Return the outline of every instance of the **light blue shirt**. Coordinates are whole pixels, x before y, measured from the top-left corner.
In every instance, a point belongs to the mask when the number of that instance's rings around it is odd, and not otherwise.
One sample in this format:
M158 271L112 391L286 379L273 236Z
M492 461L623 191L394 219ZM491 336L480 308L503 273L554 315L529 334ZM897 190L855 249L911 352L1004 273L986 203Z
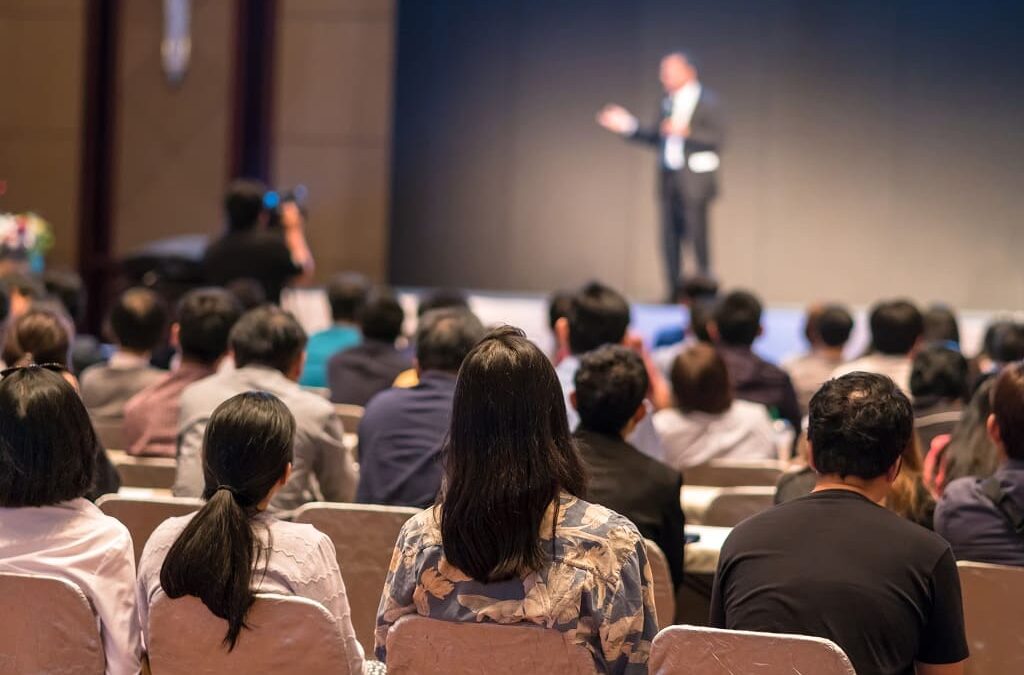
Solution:
M331 357L338 353L361 343L361 334L357 326L343 325L336 325L310 336L306 349L306 363L299 382L302 386L315 387L328 387L327 364Z

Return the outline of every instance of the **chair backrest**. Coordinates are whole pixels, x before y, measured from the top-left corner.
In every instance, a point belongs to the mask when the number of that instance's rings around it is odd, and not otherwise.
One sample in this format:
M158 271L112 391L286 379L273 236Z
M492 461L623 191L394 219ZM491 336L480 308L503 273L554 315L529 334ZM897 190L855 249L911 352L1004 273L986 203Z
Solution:
M329 536L335 546L338 563L345 581L354 629L367 654L373 654L377 610L380 603L381 594L399 532L407 520L420 511L414 508L332 503L309 503L299 508L294 515L294 522L308 523Z
M1021 647L1021 637L1024 633L1024 568L969 562L958 562L963 599L966 630L970 651L966 667L967 675L1018 675L1024 672L1024 651Z
M387 637L387 675L475 675L482 672L491 675L514 675L548 673L564 675L593 675L596 671L593 658L587 649L573 643L567 634L529 624L462 623L442 621L414 615L401 618L390 630Z
M243 628L234 649L229 652L223 641L227 631L227 622L211 613L198 597L186 596L172 600L160 592L150 609L147 648L152 675L221 675L225 673L301 673L308 675L349 673L347 651L335 618L320 604L307 598L274 594L258 594L246 617L247 628Z
M186 515L200 509L204 503L201 499L168 497L138 498L120 496L116 494L108 494L100 497L95 504L107 515L115 518L126 526L132 537L137 564L148 539L159 525L168 518Z
M723 487L746 486L775 486L783 471L781 463L774 460L713 460L705 464L689 468L684 471L686 485Z
M359 426L364 413L364 407L350 404L339 404L334 404L336 413L342 421L343 427L346 433L358 433Z
M675 611L675 594L671 574L666 557L658 545L653 540L645 539L646 550L652 573L654 585L655 604L659 627L665 627L674 623Z
M721 488L711 501L703 515L702 525L722 527L732 527L749 517L768 509L773 506L775 487L737 487Z
M791 675L795 673L813 673L817 675L856 675L846 654L832 641L815 637L725 630L685 625L669 627L660 631L653 642L649 665L650 675L729 675L753 672L751 665L757 663L757 675Z
M132 487L159 489L171 489L174 484L176 472L176 459L164 457L134 457L120 451L108 451L108 456L121 477L122 485Z
M102 445L109 450L124 450L126 444L121 421L107 421L94 419L92 422L94 430Z
M58 675L104 675L105 659L98 620L85 593L75 583L54 576L0 573L0 597L6 610L0 613L0 673L50 673Z

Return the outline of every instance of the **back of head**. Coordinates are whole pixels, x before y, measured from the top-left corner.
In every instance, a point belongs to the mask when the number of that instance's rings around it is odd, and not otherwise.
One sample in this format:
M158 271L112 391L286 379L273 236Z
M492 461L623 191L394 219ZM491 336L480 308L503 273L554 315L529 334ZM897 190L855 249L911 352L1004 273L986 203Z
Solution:
M59 373L40 366L29 366L9 373L0 378L0 507L46 506L81 497L86 494L92 484L98 444L87 412L76 391Z
M911 393L916 402L936 403L940 401L966 401L969 396L968 373L968 363L960 352L949 348L944 344L930 344L916 353L913 361L910 382Z
M972 396L969 404L965 407L957 424L953 430L944 456L946 465L945 485L958 478L968 476L987 477L996 470L998 462L998 452L987 431L987 421L992 411L992 390L995 383L995 377L989 377L981 382Z
M946 342L960 345L960 333L956 314L950 307L943 305L932 305L923 313L923 340L927 342Z
M709 344L713 342L708 327L713 322L714 312L716 302L713 300L701 300L693 303L689 308L689 319L688 332L700 342Z
M475 345L483 338L485 331L479 319L468 310L448 308L433 310L420 317L416 335L416 358L420 370L425 372L430 370L457 373L463 361Z
M758 336L761 326L762 306L759 300L752 293L740 290L731 292L718 303L714 312L714 319L720 342L726 345L733 346L750 347Z
M1003 448L1008 458L1016 460L1024 460L1024 363L1015 363L1004 368L996 379L992 389L992 413L995 418Z
M630 321L630 306L622 295L609 287L597 282L591 282L578 291L571 301L568 314L569 340L570 351L574 354L581 354L606 344L618 344L623 341Z
M825 347L843 347L849 339L854 323L852 316L844 307L837 305L825 305L817 315L815 325L817 337Z
M47 294L60 302L68 316L76 323L81 321L85 312L87 297L83 281L80 275L75 272L67 270L47 270L43 276L43 282Z
M253 277L243 277L231 281L225 286L226 290L232 294L240 305L244 312L261 306L267 303L267 298L266 291L261 283Z
M923 334L923 316L914 304L905 300L893 300L879 303L870 312L870 323L872 339L872 348L885 355L908 355Z
M370 294L365 304L359 314L359 321L362 333L366 339L384 342L391 344L402 334L402 327L404 320L404 310L394 295L388 289L378 289Z
M715 348L709 344L699 343L684 350L676 357L671 370L671 381L677 406L683 412L702 412L712 414L720 414L726 412L732 404L733 396L727 368L725 362Z
M72 334L69 320L56 312L43 308L34 308L17 318L7 330L2 356L4 362L10 366L27 365L31 363L44 364L57 364L67 367Z
M148 288L136 287L127 290L120 295L110 312L108 320L110 329L118 345L125 349L138 352L149 352L158 346L164 335L167 321L167 312L163 302L157 294Z
M1011 321L1001 321L991 324L986 331L984 345L985 351L991 359L997 363L1009 363L1024 360L1024 325Z
M366 301L370 288L369 280L363 275L356 273L343 273L333 277L328 284L327 293L333 320L337 322L342 321L355 322L362 307Z
M468 354L461 368L455 392L449 438L443 452L445 476L440 507L443 548L447 561L481 583L508 579L540 568L546 561L540 538L540 525L547 510L562 490L582 496L585 481L582 465L569 431L563 396L555 371L547 357L516 328L504 327L492 331Z
M236 364L239 368L254 365L273 368L285 374L289 373L300 360L306 345L307 339L306 333L296 319L289 313L275 306L267 305L246 312L234 325L229 334L228 343L233 353Z
M575 377L575 389L576 405L583 429L614 436L622 432L643 402L649 388L649 379L643 360L634 350L619 345L606 345L583 355Z
M841 477L853 476L868 480L885 475L905 450L913 432L913 415L910 401L889 377L872 373L854 372L826 382L811 399L808 435L815 469L820 474L837 475Z
M674 300L678 303L689 305L698 301L713 301L717 298L719 290L719 283L714 279L709 277L699 276L694 276L681 281L676 287L674 291Z
M224 205L229 231L236 232L246 231L255 229L264 210L264 197L267 191L266 187L261 181L245 179L236 179L229 185L224 198Z
M569 316L570 309L574 293L570 291L561 290L554 293L548 298L548 322L549 328L553 331L558 320Z
M232 328L241 316L242 310L234 296L226 290L218 288L204 288L191 291L180 300L177 309L178 339L183 357L207 365L214 365L228 350L228 337Z
M228 621L229 627L224 642L233 649L253 599L252 582L263 548L259 546L250 520L258 511L258 506L285 475L291 461L295 430L295 419L279 399L266 392L249 392L237 395L218 406L211 418L204 437L203 466L205 481L204 498L207 502L188 524L171 547L162 566L160 580L163 591L172 599L188 595L200 598L213 614Z
M465 292L458 289L446 288L442 288L433 291L420 299L417 309L417 316L421 316L430 311L438 309L451 308L469 310L470 308L468 298Z

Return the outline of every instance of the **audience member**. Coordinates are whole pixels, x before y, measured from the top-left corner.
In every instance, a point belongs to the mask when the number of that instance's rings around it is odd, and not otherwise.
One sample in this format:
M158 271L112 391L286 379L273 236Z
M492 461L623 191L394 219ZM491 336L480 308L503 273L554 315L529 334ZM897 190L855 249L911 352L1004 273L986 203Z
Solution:
M294 469L289 480L274 497L270 505L280 512L288 512L310 501L351 501L355 492L356 475L351 458L343 443L343 427L331 404L319 395L304 390L297 384L307 336L292 315L272 305L267 305L245 313L231 329L228 341L238 369L212 375L189 386L181 393L177 474L174 488L174 495L196 497L203 493L202 441L212 414L221 403L237 394L253 390L268 392L283 400L296 419L297 429L294 453Z
M564 358L570 355L569 346L559 344L556 329L559 319L568 317L574 292L560 289L548 297L548 322L549 328L555 340L554 350L551 356L552 363L557 367Z
M936 528L951 544L958 559L997 564L1024 566L1024 364L1019 363L1005 367L995 381L991 392L992 412L987 421L987 431L998 452L999 465L994 474L986 478L970 477L959 478L947 484L936 512Z
M998 320L993 322L988 326L984 335L982 351L970 361L970 381L975 389L982 379L997 372L1007 364L1024 360L1024 324L1009 320Z
M264 202L267 191L265 186L258 181L239 179L229 185L224 201L228 232L207 248L202 262L208 284L223 286L242 278L256 279L262 286L267 300L273 303L279 303L282 289L295 278L311 279L314 268L314 260L304 234L304 218L298 206L293 202L281 203L281 228L273 230L267 228L268 215Z
M764 406L753 402L734 399L726 362L715 348L699 342L684 351L676 358L671 377L676 405L654 413L654 424L665 450L665 463L680 471L716 459L777 459L778 454L772 422Z
M251 277L240 277L227 283L224 288L234 296L240 305L243 313L261 306L268 302L265 290L260 282Z
M818 474L817 486L811 495L783 504L744 521L733 530L723 546L712 593L710 625L720 628L809 635L830 639L844 650L858 673L945 675L963 672L963 662L968 656L957 567L950 546L935 534L880 507L900 471L901 455L912 438L913 416L909 400L891 379L877 374L855 373L825 383L811 400L809 434L811 462Z
M674 292L674 302L688 309L692 325L692 313L693 307L699 304L713 304L717 298L719 290L719 285L717 281L709 277L694 276L682 281L677 286ZM689 334L694 333L689 328L681 324L661 329L656 333L653 344L655 350L676 345L683 342Z
M647 415L644 400L648 387L648 377L642 360L633 350L617 345L605 345L584 355L575 377L575 390L571 396L572 402L580 417L580 424L575 435L589 477L587 499L610 509L632 521L644 537L657 543L666 557L675 587L679 587L683 578L684 518L680 502L682 477L678 472L643 454L625 440L639 421ZM667 624L674 618L663 616L660 623Z
M199 597L212 613L228 622L225 642L229 650L235 648L257 591L301 596L319 602L334 617L347 649L349 673L360 674L363 670L363 652L352 627L345 586L336 561L336 551L329 537L309 525L285 522L268 514L267 506L290 479L297 422L281 400L263 391L237 394L217 407L210 419L203 446L204 505L197 513L168 519L156 529L147 542L139 564L138 586L139 612L147 645L151 634L148 619L150 606L160 591L172 599L187 596Z
M905 300L882 301L874 306L870 313L871 351L866 355L842 365L833 372L832 378L858 371L882 374L892 378L905 393L910 394L910 377L913 354L920 342L923 331L923 317L915 305Z
M97 441L87 412L74 388L50 366L31 366L4 372L0 380L0 572L54 576L71 581L88 597L99 626L108 675L137 675L140 671L139 621L136 607L134 554L131 537L123 524L106 515L84 498L94 480ZM41 649L60 649L60 644L37 646Z
M962 412L960 419L950 434L937 436L927 450L924 465L924 480L935 496L942 496L946 485L954 480L968 476L986 478L994 473L998 464L998 452L987 431L987 421L991 413L991 390L995 378L989 377L980 383L969 404Z
M10 296L6 284L0 279L0 346L6 343L7 320L10 312ZM6 367L2 357L0 357L0 368Z
M241 308L235 298L226 290L214 288L192 290L182 298L177 307L177 321L171 327L171 344L179 350L180 360L174 370L133 396L125 405L122 429L128 454L172 457L176 456L181 394L186 387L214 373L227 352L229 333L241 314Z
M378 291L371 294L360 314L360 323L363 340L360 344L333 356L328 362L328 378L332 402L365 406L371 398L380 392L391 387L397 376L412 365L409 359L395 347L396 340L401 336L404 319L404 312L397 299L388 291Z
M392 388L382 392L369 401L359 427L360 471L356 500L362 503L425 507L434 503L441 485L440 451L449 427L457 374L465 357L484 335L484 329L478 318L466 309L448 309L431 310L420 318L416 336L416 367L419 383L411 388Z
M462 290L447 288L442 288L429 293L419 299L417 310L417 318L421 317L427 313L439 309L458 309L470 311L469 297ZM409 367L397 375L392 383L392 387L409 388L416 386L419 381L415 368ZM408 345L401 351L411 359L415 353L415 345Z
M934 530L934 518L936 502L923 479L923 461L920 441L916 435L912 435L911 439L901 454L900 471L893 482L883 504L889 510L906 519L930 530Z
M910 378L910 384L915 416L915 427L923 449L927 452L937 436L950 434L959 420L965 403L969 398L967 361L959 351L951 349L944 343L931 343L919 350L914 356Z
M76 329L71 346L70 366L73 373L81 373L88 367L105 361L108 357L103 346L95 336L83 334L77 330L84 319L87 302L87 295L81 275L71 271L49 269L41 276L47 296L58 301Z
M588 649L601 673L645 673L651 641L657 630L652 583L644 541L632 522L608 509L582 500L586 476L570 433L557 377L548 358L518 330L507 327L493 331L469 353L460 371L453 404L451 431L444 452L445 479L440 504L409 519L398 537L378 612L375 653L385 662L388 629L403 615L418 614L450 621L540 624L567 633L570 640Z
M805 321L804 334L810 348L809 352L783 364L783 368L789 375L796 391L801 412L806 415L811 397L843 362L843 351L849 339L854 323L852 316L843 306L834 305L815 305L808 309Z
M44 298L46 294L43 285L34 277L18 273L3 275L2 280L7 290L9 307L9 317L14 320L29 310L35 302Z
M305 386L326 388L328 384L327 375L327 365L330 358L337 353L359 344L362 339L357 319L369 293L370 283L364 275L353 273L346 273L334 277L326 288L332 316L332 326L311 336L306 350L307 354L306 363L299 383Z
M160 298L151 290L144 288L133 288L122 293L111 310L108 319L109 328L118 348L106 364L97 364L85 370L81 376L82 398L94 421L109 424L122 423L126 401L140 391L160 380L165 373L149 365L152 351L163 340L167 319L166 311Z
M801 427L801 412L794 388L789 376L780 368L766 361L754 353L752 346L757 337L762 334L762 305L754 295L745 291L735 291L730 293L717 304L709 331L727 368L734 394L736 398L764 405L777 417L787 421L798 433Z
M960 351L960 334L958 322L955 312L948 306L941 304L933 304L922 314L922 342L929 343L946 343L947 347Z

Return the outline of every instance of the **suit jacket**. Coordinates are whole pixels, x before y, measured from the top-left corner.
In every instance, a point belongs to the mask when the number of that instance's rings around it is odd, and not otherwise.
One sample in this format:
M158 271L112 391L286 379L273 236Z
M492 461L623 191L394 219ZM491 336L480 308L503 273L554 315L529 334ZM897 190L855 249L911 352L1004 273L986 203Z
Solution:
M662 172L681 182L684 197L697 200L709 200L718 193L718 169L711 171L699 173L692 171L689 166L690 156L698 152L720 152L724 135L724 127L719 100L715 93L702 85L700 95L690 121L690 135L685 139L683 168L677 171L667 169L663 163L665 139L660 130L662 122L671 115L672 103L671 97L667 96L663 98L659 106L659 115L652 126L638 128L630 138L636 141L648 144L657 149L659 166Z
M362 344L345 350L335 355L328 361L327 374L332 402L364 406L378 393L390 388L398 375L413 366L411 360L389 344L375 340L365 340Z

